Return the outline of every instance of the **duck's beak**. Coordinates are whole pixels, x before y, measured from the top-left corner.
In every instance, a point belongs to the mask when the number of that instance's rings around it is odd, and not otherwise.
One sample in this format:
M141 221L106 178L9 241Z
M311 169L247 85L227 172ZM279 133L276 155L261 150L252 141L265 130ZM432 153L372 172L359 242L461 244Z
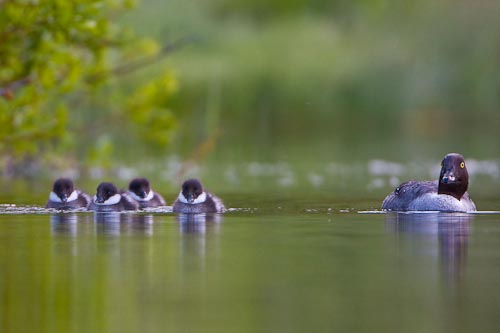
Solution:
M143 199L146 198L147 194L145 191L141 191L139 196Z
M63 203L66 203L67 202L67 198L68 198L66 194L61 194L60 198Z
M457 179L453 173L452 171L446 171L442 178L442 182L446 184L449 183L454 183Z
M104 199L101 195L96 195L95 200L96 203L104 203L105 200Z
M195 199L193 194L189 193L186 198L188 202L189 204L190 202L190 204L194 202Z

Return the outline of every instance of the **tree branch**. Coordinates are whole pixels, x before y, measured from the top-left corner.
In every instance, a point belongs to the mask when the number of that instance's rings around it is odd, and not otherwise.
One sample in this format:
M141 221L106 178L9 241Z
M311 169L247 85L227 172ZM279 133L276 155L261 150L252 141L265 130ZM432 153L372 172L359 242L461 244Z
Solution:
M14 92L19 89L32 83L32 79L29 75L25 77L9 83L5 86L4 87L0 87L0 95L8 100L11 100L14 96Z
M158 54L137 59L108 70L88 76L85 80L88 83L92 83L101 79L107 76L121 76L135 71L159 61L185 45L196 42L198 38L194 36L188 36L179 39L163 47ZM4 87L0 87L0 96L8 100L14 99L14 93L23 87L33 83L33 80L31 76L28 76L6 84ZM63 78L59 79L63 81Z
M166 45L162 48L158 54L137 59L134 60L106 71L89 76L86 80L89 84L90 83L97 81L108 75L115 76L119 76L128 74L135 71L159 61L185 45L196 42L198 38L194 36L188 36L179 39L171 43Z

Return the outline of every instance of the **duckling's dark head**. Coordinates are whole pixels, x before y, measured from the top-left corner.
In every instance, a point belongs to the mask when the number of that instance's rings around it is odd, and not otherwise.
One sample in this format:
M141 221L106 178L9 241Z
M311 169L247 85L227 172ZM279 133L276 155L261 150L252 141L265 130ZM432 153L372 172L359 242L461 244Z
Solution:
M118 190L114 184L106 182L105 182L98 184L95 200L98 203L103 203L107 200L114 195L118 194Z
M463 195L467 190L468 186L468 173L463 156L456 153L450 153L445 156L441 164L441 170L439 179L438 192L440 194L445 194L450 195L460 200Z
M188 179L183 183L182 188L182 193L185 198L189 203L193 203L204 191L203 187L201 183L198 179Z
M74 189L74 185L72 180L67 178L59 178L54 182L53 187L53 192L60 198L62 202L67 202L69 196L73 193Z
M134 193L139 197L142 199L146 198L150 191L150 184L147 178L135 178L130 182L129 187L129 191L130 191Z

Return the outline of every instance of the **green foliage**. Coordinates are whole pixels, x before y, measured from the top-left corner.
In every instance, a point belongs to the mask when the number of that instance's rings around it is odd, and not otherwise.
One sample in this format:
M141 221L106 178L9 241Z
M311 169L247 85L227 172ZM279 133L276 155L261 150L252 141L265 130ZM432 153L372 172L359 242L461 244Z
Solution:
M66 106L56 101L64 94L74 89L84 79L84 75L105 70L104 52L113 44L118 45L121 38L113 32L108 20L109 13L106 9L107 2L92 0L85 1L11 1L3 2L0 7L0 31L2 31L2 43L0 43L0 80L4 99L0 105L2 117L1 121L0 154L19 156L36 153L38 149L53 144L55 140L64 136L67 117ZM24 81L24 83L16 86L16 82Z
M88 153L87 162L90 166L95 166L97 165L105 169L109 169L113 166L112 163L113 144L109 135L103 135L96 140L96 144L90 148Z
M200 119L204 120L211 101L212 87L217 86L220 93L217 99L223 133L219 144L232 153L238 150L231 147L248 144L295 146L301 144L312 147L323 141L345 147L346 154L351 154L350 144L356 141L370 143L383 137L402 144L427 141L432 144L437 141L454 149L474 143L475 150L495 150L493 142L498 142L499 113L500 41L498 36L500 3L488 1L474 7L468 2L441 0L408 1L399 3L384 1L287 1L216 0L208 5L202 0L194 0L198 7L206 8L202 14L178 3L169 7L166 2L161 13L178 13L182 7L183 17L194 17L182 27L186 29L199 23L205 42L193 51L175 58L173 63L182 83L179 100L191 124L201 130ZM195 145L190 132L186 132L181 141ZM458 143L456 133L461 133L462 142ZM158 7L163 2L151 0ZM442 146L435 145L435 150L443 150ZM437 125L437 119L446 120ZM403 153L412 152L405 147ZM171 20L164 20L167 27Z
M144 0L135 10L127 11L135 3L117 0L41 1L0 1L0 155L21 159L42 153L44 157L64 154L87 164L110 168L113 161L162 156L174 151L188 157L208 138L217 138L215 155L247 156L253 150L257 156L267 146L272 157L281 147L302 145L308 149L324 142L321 155L333 146L352 154L351 144L370 143L383 148L378 139L408 145L427 140L431 147L437 140L450 147L469 145L477 150L496 149L500 119L499 77L500 73L499 4L491 1L472 6L467 2L444 0L422 0L397 3L384 0L335 0L328 2L320 0L213 0ZM128 64L145 57L161 57L165 48L156 41L167 41L192 33L202 41L168 58L168 69L162 62L138 71ZM459 144L455 133L463 133ZM405 146L401 151L410 152Z
M161 148L168 146L171 141L171 133L176 124L176 119L173 112L169 107L171 96L175 94L178 86L177 81L171 72L167 72L158 79L148 83L139 89L128 99L127 108L127 112L135 126L136 137L141 138L151 145Z
M74 135L67 130L77 130L86 124L77 121L86 118L77 115L84 110L78 108L84 95L96 93L111 76L127 74L127 66L116 74L113 69L142 57L157 54L160 48L157 42L149 38L142 39L135 37L131 30L118 24L116 18L134 5L134 0L42 0L38 1L14 0L0 3L0 155L15 161L34 157L64 145L69 150L68 143L79 143L66 137ZM155 112L147 109L154 109L161 100L150 96L142 97L139 91L135 96L139 102L136 106L149 115L146 121L135 120L137 126L155 125L150 135L158 137L157 126L164 133L170 130L174 115L169 111L157 116ZM112 140L103 145L96 137L84 137L90 147L87 152L89 160L98 161L102 151L111 152ZM94 120L105 121L108 110L100 109ZM115 90L118 85L108 85L107 89ZM115 105L115 109L122 110L126 108ZM146 94L148 90L138 88ZM166 107L163 103L160 108Z

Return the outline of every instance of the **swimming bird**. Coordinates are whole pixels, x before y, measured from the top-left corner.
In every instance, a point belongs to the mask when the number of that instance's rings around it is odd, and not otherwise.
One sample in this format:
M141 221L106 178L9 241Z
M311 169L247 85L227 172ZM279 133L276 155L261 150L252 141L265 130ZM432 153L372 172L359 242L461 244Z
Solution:
M138 203L140 208L142 208L163 206L167 205L164 199L159 193L154 192L151 188L148 179L144 178L135 178L129 184L128 193L132 199L133 199Z
M476 211L475 203L471 200L467 191L469 182L469 178L468 173L463 156L456 153L451 153L446 155L442 161L440 175L438 181L419 181L411 180L403 183L385 198L382 204L382 209L394 211L437 211L460 212Z
M198 179L188 179L183 183L181 191L173 204L173 212L182 213L222 213L225 209L223 202L217 197L209 192L205 191L201 183Z
M74 184L72 180L68 178L59 178L54 182L52 191L50 192L48 200L46 204L46 208L52 208L60 210L68 210L82 208L86 208L91 201L90 196L83 192L79 190L74 188Z
M92 210L98 212L117 212L127 210L136 210L139 208L139 204L134 200L126 193L119 193L118 190L114 184L107 182L103 182L98 185L94 198L87 209Z

